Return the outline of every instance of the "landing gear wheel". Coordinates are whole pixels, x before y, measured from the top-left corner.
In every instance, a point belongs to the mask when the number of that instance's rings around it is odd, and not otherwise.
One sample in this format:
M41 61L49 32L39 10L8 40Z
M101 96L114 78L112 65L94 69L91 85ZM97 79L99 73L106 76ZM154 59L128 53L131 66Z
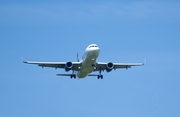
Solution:
M75 74L71 74L70 76L71 80L73 77L75 80L76 76Z
M75 79L76 78L76 74L74 72L74 70L73 70L71 75L70 76L71 80L73 77Z
M99 75L97 77L99 80L100 78L103 79L103 75L101 75L101 72L102 70L100 66Z
M101 79L103 79L103 75L101 75Z
M97 78L99 79L103 79L103 75L98 75Z

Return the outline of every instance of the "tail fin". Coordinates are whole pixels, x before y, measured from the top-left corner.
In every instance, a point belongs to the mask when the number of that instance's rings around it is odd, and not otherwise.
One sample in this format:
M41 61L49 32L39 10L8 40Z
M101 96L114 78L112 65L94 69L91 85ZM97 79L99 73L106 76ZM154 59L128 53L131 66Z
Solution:
M79 56L77 52L77 60L79 63Z

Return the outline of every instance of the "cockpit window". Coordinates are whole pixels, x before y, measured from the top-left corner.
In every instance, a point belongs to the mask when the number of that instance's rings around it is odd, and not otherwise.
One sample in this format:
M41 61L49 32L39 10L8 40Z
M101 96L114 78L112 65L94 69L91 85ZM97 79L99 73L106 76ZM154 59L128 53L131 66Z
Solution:
M89 46L89 48L94 47L99 47L96 45L93 45Z

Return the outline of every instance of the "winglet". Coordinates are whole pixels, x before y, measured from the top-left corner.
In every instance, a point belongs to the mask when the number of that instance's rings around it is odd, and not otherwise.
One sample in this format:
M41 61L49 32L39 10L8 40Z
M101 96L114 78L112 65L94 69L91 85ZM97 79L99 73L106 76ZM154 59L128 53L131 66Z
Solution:
M146 59L144 59L144 63L141 65L145 65L146 63Z
M23 63L27 63L27 61L24 61L23 56L22 57L22 61Z

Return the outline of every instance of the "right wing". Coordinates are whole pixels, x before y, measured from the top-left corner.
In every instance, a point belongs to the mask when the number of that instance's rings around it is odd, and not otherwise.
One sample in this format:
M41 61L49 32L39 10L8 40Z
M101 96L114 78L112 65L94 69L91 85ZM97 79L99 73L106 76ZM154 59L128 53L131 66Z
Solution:
M24 61L23 59L23 63L30 64L35 64L42 67L48 67L57 68L55 69L60 68L65 68L65 66L67 62L40 62L28 61ZM78 71L81 65L81 62L72 62L73 67L72 67L71 71L72 70Z

